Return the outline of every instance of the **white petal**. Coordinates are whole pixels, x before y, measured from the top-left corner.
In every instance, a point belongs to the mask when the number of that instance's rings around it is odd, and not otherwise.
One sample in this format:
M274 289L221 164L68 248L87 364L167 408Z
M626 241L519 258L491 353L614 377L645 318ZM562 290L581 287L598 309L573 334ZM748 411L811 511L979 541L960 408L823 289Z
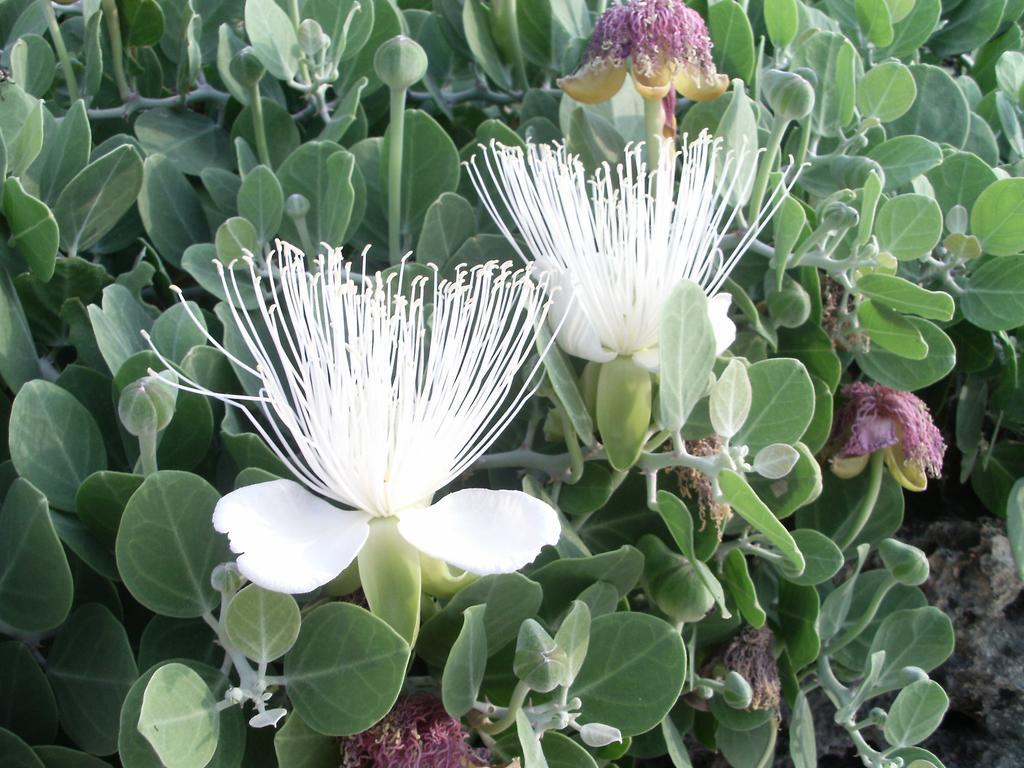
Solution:
M506 490L465 489L448 495L430 507L407 511L401 514L398 530L405 539L423 553L475 574L481 575L512 572L533 561L543 546L556 544L560 534L560 525L556 513L549 505L522 492Z
M660 366L660 348L656 347L649 347L636 353L632 357L632 361L638 366L643 369L653 373L658 373Z
M283 708L277 708L258 713L249 720L249 725L254 728L260 728L270 726L276 727L277 723L287 714L287 710Z
M240 555L237 562L239 570L250 581L272 591L296 594L308 592L330 581L352 562L362 547L369 533L368 518L365 513L337 508L290 480L276 480L241 488L221 498L214 511L213 523L216 530L228 535L232 551Z
M728 316L732 298L730 293L719 293L709 299L708 308L716 343L716 355L720 355L736 340L736 326Z
M545 269L553 291L552 302L548 317L548 323L553 331L557 330L556 342L567 353L580 358L600 363L607 362L615 358L616 353L605 348L596 330L587 318L578 301L573 301L573 289L570 275L564 270L552 267Z

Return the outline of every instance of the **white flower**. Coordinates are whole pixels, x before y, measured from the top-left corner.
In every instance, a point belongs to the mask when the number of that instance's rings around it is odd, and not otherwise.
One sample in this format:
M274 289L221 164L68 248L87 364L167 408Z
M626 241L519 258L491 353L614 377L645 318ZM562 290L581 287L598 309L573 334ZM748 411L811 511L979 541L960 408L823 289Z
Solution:
M729 207L734 185L748 182L734 172L743 157L722 151L720 141L703 132L694 142L683 139L681 151L668 141L662 143L658 171L650 174L643 159L643 145L627 148L626 161L613 169L606 163L590 179L578 157L569 154L564 146L528 145L526 151L493 143L483 154L485 170L477 166L476 157L468 167L474 187L503 234L525 259L509 227L514 224L525 242L528 255L560 290L556 292L549 322L561 325L557 343L570 354L600 363L625 355L647 370L659 369L659 330L664 302L682 278L700 283L707 296L719 354L735 340L735 327L727 315L732 296L720 291L729 274L783 197L784 186L777 186L757 221L752 221L727 257L720 246L738 211ZM507 211L512 222L507 223L502 212Z
M517 373L533 350L537 329L545 319L550 301L543 280L534 282L530 271L495 262L461 271L453 281L353 275L338 249L319 259L311 274L300 251L281 242L269 259L266 280L248 258L259 313L247 314L235 271L219 268L233 321L251 360L240 359L207 334L207 339L240 369L260 381L259 393L252 396L213 392L186 378L181 386L241 408L262 437L299 481L278 480L240 488L219 500L212 520L216 529L227 534L241 573L252 582L278 592L303 593L329 582L357 557L377 521L390 520L407 543L424 554L475 574L510 572L532 561L543 545L556 543L561 529L556 514L548 505L520 491L469 489L453 492L432 504L432 496L471 466L508 424L533 391L517 382Z

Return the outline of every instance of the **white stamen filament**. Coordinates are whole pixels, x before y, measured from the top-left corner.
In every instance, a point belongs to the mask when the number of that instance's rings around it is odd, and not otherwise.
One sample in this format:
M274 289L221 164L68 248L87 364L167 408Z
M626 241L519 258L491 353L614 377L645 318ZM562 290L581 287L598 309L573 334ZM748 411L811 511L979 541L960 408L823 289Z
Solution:
M517 375L533 351L538 327L545 321L551 299L546 280L529 268L514 270L510 262L459 269L453 281L406 276L405 271L366 278L355 276L337 248L316 259L316 268L308 273L303 252L281 241L268 259L268 277L261 277L251 257L246 259L259 311L248 313L236 270L217 263L230 314L249 359L231 352L206 331L207 340L238 368L260 380L258 395L216 393L182 375L178 387L238 406L286 467L311 490L342 504L380 517L430 503L431 496L470 467L508 425L537 386L536 367L517 388ZM202 327L186 302L186 312ZM247 405L260 404L262 416Z
M669 141L663 145L657 172L648 172L641 144L627 149L625 162L613 168L606 163L589 179L582 163L563 146L530 145L524 150L492 143L483 153L483 168L478 167L476 156L467 167L475 189L499 228L523 259L532 259L542 271L567 275L578 309L599 337L602 347L623 356L657 347L663 304L680 279L690 279L701 285L709 298L720 291L729 274L784 199L789 186L780 182L727 257L721 250L722 239L731 228L739 211L729 204L737 187L750 181L741 177L746 153L724 152L720 141L704 132L695 140L682 139L678 151ZM509 225L517 226L530 257L522 253Z

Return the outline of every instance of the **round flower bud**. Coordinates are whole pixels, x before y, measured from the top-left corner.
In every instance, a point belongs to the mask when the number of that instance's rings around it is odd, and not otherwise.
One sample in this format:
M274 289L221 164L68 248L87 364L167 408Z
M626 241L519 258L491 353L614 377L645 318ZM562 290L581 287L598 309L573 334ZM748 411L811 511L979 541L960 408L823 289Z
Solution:
M256 55L251 46L246 46L238 51L230 61L229 70L232 77L244 88L248 89L254 87L262 77L265 72L265 67Z
M216 566L211 573L211 585L216 591L233 593L238 591L241 587L244 580L239 571L236 563L223 563Z
M163 429L170 423L175 411L176 391L158 376L150 375L137 380L123 389L118 402L118 412L120 420L129 433L136 436L149 432L157 432Z
M309 57L313 57L330 45L330 38L324 34L322 27L315 19L305 19L299 24L298 35L299 45L302 51Z
M753 691L750 685L742 675L735 671L730 670L726 676L724 683L723 697L726 704L730 707L736 709L746 709L750 707L753 699Z
M799 75L791 72L769 69L762 74L762 88L769 106L776 116L789 120L799 120L811 113L815 101L815 95L812 85L805 79Z
M859 214L854 208L839 202L834 202L827 205L821 213L821 218L822 224L833 230L845 229L856 225L859 218Z
M879 545L879 553L886 568L899 583L908 586L917 586L925 582L929 575L929 563L924 553L916 547L898 541L892 537L882 541Z
M287 215L293 219L298 219L306 217L310 210L310 202L304 195L297 193L293 193L286 198L285 208Z
M374 68L377 75L390 89L405 90L420 80L427 71L428 61L425 51L415 40L403 35L398 35L383 43L376 52L374 59Z

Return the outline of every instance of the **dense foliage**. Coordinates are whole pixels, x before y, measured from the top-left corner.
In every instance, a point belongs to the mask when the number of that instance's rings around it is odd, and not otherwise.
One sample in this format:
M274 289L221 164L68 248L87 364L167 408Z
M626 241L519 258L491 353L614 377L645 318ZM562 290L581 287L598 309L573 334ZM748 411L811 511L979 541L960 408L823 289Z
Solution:
M867 766L942 766L941 757L920 746L941 724L948 697L927 675L953 653L952 623L924 598L928 559L898 536L907 493L966 485L990 514L1006 518L1018 562L1024 562L1024 359L1024 48L1021 0L723 0L691 3L707 23L714 58L669 96L641 94L628 79L604 100L581 104L555 84L608 47L587 47L605 0L0 0L0 415L0 763L21 768L105 766L404 766L414 752L432 765L689 766L697 748L716 750L736 768L770 765L777 750L800 768L816 766L815 721L835 720ZM370 577L368 558L324 587L296 597L244 581L212 512L229 491L294 475L237 409L174 384L245 397L259 393L242 317L259 316L244 257L255 255L267 277L277 237L312 255L340 246L362 274L401 272L403 281L441 281L493 260L540 258L507 217L494 178L470 173L505 147L560 143L589 171L639 161L662 129L719 136L730 214L720 257L748 248L720 290L731 295L736 341L718 350L708 288L688 280L666 287L655 374L624 357L589 363L541 337L521 376L538 369L537 391L494 445L451 485L524 491L557 511L562 535L522 571L461 578L386 559Z

